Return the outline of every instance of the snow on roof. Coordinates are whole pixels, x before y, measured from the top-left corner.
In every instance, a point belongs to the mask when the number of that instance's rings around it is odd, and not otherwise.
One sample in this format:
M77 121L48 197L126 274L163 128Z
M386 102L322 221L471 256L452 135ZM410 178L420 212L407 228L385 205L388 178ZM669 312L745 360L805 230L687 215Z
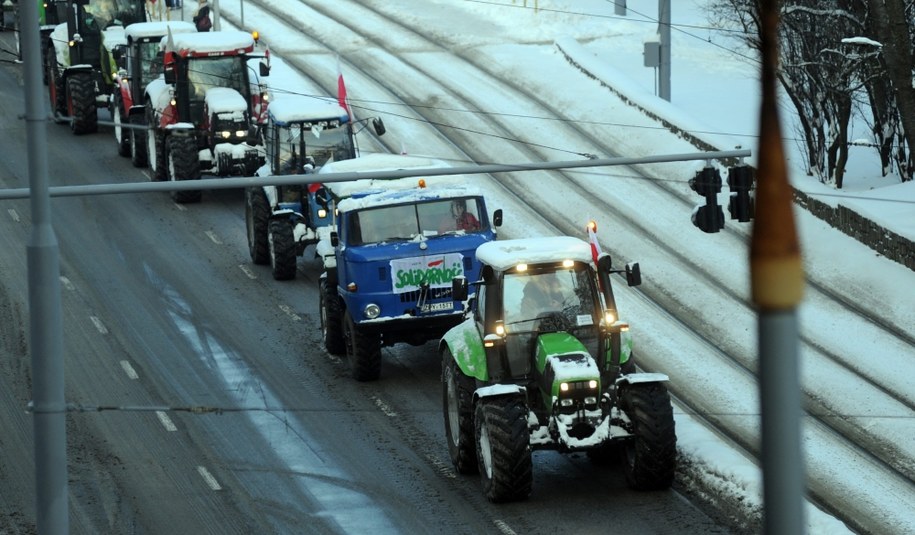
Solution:
M222 87L214 87L207 90L205 100L207 108L213 113L236 112L244 112L248 109L246 100L234 89Z
M197 31L193 23L182 21L154 21L150 22L146 22L130 24L125 29L125 34L128 39L135 40L146 38L164 37L170 28L172 35L182 33L192 33Z
M416 169L430 169L451 167L446 161L438 159L418 156L410 156L394 154L375 153L353 159L332 162L324 165L318 170L318 174L341 173L379 172ZM407 177L394 179L356 179L351 181L332 183L326 186L339 198L346 198L360 192L409 189L417 186L420 177ZM429 177L423 178L429 186L441 186L451 184L459 185L467 182L467 177L463 175Z
M566 236L552 236L548 237L527 238L489 242L478 247L476 254L480 261L491 266L498 271L503 271L520 263L533 264L556 262L568 259L581 262L588 263L592 261L590 245L582 239Z
M268 113L274 123L283 126L293 122L308 122L320 120L339 119L344 122L348 121L348 115L345 109L340 106L335 99L330 98L310 97L299 95L287 95L273 100L268 107Z
M124 28L121 26L110 26L102 32L105 47L110 50L119 45L123 45L127 43Z
M349 197L338 202L336 206L341 213L360 209L399 204L414 203L433 200L459 198L482 195L478 189L459 185L453 185L442 187L429 187L421 188L416 185L419 179L399 179L402 180L412 180L413 187L408 189L387 189L360 197Z
M199 32L172 34L172 47L182 55L189 54L237 53L253 51L255 42L251 34L243 31L221 31L217 32ZM163 39L161 47L168 47L168 39Z

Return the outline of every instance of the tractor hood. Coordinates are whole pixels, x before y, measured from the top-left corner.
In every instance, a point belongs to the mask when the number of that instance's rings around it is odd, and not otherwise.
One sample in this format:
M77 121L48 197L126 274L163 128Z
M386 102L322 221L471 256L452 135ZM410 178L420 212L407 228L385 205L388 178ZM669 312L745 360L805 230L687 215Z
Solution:
M600 391L600 371L595 361L581 342L573 336L564 332L542 334L537 338L535 348L535 360L536 368L542 378L541 387L546 399L554 399L560 395L561 384L565 383L574 389L579 385L585 385L590 381L597 381L595 391Z

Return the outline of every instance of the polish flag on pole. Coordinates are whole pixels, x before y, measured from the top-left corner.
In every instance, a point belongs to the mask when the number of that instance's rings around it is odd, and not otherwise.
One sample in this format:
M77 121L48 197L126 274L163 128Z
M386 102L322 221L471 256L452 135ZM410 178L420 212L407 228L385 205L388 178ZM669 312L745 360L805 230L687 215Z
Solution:
M590 220L587 225L587 230L593 260L596 266L602 251L598 242L596 231L597 231L597 226L595 220Z
M337 56L338 78L337 82L338 88L338 103L350 115L351 123L353 118L348 106L347 95L341 66L339 56Z

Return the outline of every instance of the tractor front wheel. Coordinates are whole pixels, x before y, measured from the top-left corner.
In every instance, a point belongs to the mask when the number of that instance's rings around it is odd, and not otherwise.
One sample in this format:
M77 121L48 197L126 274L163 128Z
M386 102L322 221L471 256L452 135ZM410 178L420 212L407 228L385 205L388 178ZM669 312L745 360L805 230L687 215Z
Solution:
M291 222L286 219L276 219L269 222L268 248L272 273L275 280L289 280L295 278L296 272L296 254L293 228Z
M343 331L343 304L336 292L336 288L332 288L326 277L322 277L319 284L319 310L323 342L328 353L335 355L345 354L346 348Z
M465 375L458 367L450 350L446 347L442 352L442 374L444 421L449 453L452 463L458 473L463 474L472 474L478 472L478 464L475 440L473 402L473 393L475 389L474 379Z
M344 314L344 336L347 359L351 368L351 375L355 380L364 382L376 380L380 377L381 361L381 341L379 335L363 332L357 328L348 310Z
M519 399L510 397L498 397L480 400L477 404L475 415L475 434L478 463L482 481L484 494L489 501L496 503L523 500L530 496L532 485L532 460L527 406Z
M114 133L118 154L123 157L129 157L131 154L131 140L129 134L130 130L123 127L124 119L124 103L122 98L118 89L116 88L112 97L111 113L114 126Z
M194 137L190 136L170 135L167 139L167 179L174 182L180 181L195 180L200 178L197 146ZM173 201L180 204L200 202L202 195L200 190L176 190L171 193Z
M630 420L632 438L627 440L623 449L623 461L628 486L636 490L661 490L669 488L673 482L676 465L676 437L672 406L668 392L665 386L659 383L638 383L625 386L621 396L621 407Z
M134 167L141 168L146 167L148 163L147 150L147 134L144 116L139 114L130 115L129 122L132 127L129 132L130 154L132 163Z
M267 264L270 260L268 246L268 223L271 210L265 193L262 187L254 187L246 190L246 219L247 237L250 256L254 264Z

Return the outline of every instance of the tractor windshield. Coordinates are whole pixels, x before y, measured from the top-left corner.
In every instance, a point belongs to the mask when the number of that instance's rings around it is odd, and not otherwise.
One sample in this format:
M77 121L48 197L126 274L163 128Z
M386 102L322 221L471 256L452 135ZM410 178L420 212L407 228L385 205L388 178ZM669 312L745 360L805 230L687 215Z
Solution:
M306 154L312 156L316 166L321 166L332 162L350 159L355 157L355 152L351 135L351 130L348 124L340 124L336 120L332 123L337 126L316 126L305 131Z
M571 331L583 328L594 328L599 311L596 286L590 268L583 263L575 263L572 267L563 269L512 271L505 274L503 289L503 307L506 331L513 333L544 330L549 322L548 330L559 331Z
M222 57L191 58L188 63L188 90L191 106L192 121L196 124L200 124L202 120L202 110L207 91L212 88L221 87L234 89L250 103L248 87L245 78L246 66L243 56L224 56Z
M141 75L140 87L145 87L148 83L156 78L162 73L163 67L163 59L160 50L160 45L158 40L153 40L144 42L138 43L137 50L138 57L136 59L139 63L140 67L139 71Z

